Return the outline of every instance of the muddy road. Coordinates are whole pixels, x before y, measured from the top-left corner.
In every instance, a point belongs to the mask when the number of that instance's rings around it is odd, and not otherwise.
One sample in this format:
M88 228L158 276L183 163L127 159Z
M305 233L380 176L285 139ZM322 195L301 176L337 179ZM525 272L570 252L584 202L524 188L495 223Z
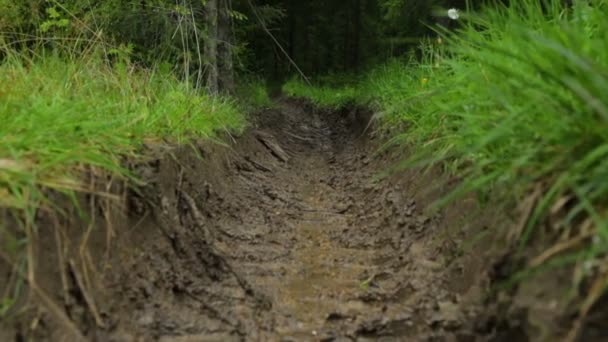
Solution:
M375 154L378 145L366 129L371 117L363 111L323 112L284 99L276 108L260 115L257 125L227 153L201 150L206 163L198 164L183 151L171 162L157 162L141 168L142 175L156 192L144 195L159 204L140 224L142 231L159 229L164 233L146 240L136 233L143 249L139 256L129 261L114 283L114 292L124 294L111 307L114 328L96 338L123 341L145 340L180 341L309 341L426 340L469 337L461 328L466 325L466 312L459 307L460 295L445 284L444 260L437 256L437 245L427 249L422 237L441 222L441 218L425 216L414 197L408 197L405 185L374 177L391 164L390 156ZM135 198L133 207L142 207Z
M253 128L227 145L205 143L195 146L176 147L156 142L147 147L150 158L131 167L145 183L125 196L127 206L109 216L107 207L99 209L98 227L87 238L88 249L69 248L68 241L81 241L82 227L62 232L57 240L40 239L39 281L65 310L68 318L60 320L43 310L30 310L14 323L5 324L0 337L8 340L75 341L74 329L87 341L468 341L545 340L549 334L530 338L529 317L552 333L562 333L565 327L555 318L559 311L545 305L563 294L556 292L536 301L534 295L522 302L525 310L519 310L508 297L489 292L492 282L508 273L509 264L502 262L481 233L497 222L506 222L504 215L487 208L478 216L474 199L465 199L442 211L429 215L425 209L451 185L437 172L408 171L381 178L377 176L403 158L402 151L377 152L387 139L370 125L371 114L363 110L321 111L293 100L279 100L275 108L257 114ZM475 247L463 248L463 242L477 240Z

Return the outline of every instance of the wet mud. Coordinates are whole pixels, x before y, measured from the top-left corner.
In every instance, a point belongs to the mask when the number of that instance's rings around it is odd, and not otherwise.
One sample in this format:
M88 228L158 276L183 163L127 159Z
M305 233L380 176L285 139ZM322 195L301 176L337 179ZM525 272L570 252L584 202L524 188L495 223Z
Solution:
M389 155L376 154L378 145L367 130L371 116L367 112L354 110L337 113L320 111L287 100L278 103L278 107L261 115L255 128L218 162L215 158L223 153L202 150L203 158L208 157L207 163L189 165L186 148L174 163L162 163L148 182L161 191L146 198L157 198L162 207L153 209L153 223L166 230L165 237L132 263L134 268L117 281L130 295L130 301L117 310L122 316L110 338L125 340L197 341L256 340L262 341L405 340L426 340L445 337L463 326L467 317L458 307L458 296L445 289L438 271L444 268L444 261L432 256L420 237L438 225L442 218L423 215L424 206L406 192L404 184L376 177L393 161Z

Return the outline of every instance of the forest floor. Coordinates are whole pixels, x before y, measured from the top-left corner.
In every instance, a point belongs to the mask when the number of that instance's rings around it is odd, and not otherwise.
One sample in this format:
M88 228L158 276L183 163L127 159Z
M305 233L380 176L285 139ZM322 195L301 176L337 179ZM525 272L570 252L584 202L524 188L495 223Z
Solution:
M126 217L119 218L114 230L122 226L107 265L98 265L102 275L86 287L72 263L70 280L63 287L68 315L86 340L109 341L435 341L528 340L529 336L527 314L534 316L536 326L552 325L551 334L564 331L552 312L557 313L557 303L550 298L562 295L543 288L544 298L527 297L525 313L514 309L498 316L495 304L501 300L488 300L490 283L503 274L494 267L497 252L487 244L463 251L463 239L480 233L494 222L508 219L489 210L476 216L474 200L470 199L430 216L424 210L438 193L439 172L403 174L381 178L376 177L399 159L389 151L377 153L385 138L368 127L370 113L359 110L336 112L319 111L292 100L281 99L274 108L259 114L256 125L229 147L203 143L195 151L190 147L149 146L151 155L165 155L134 167L147 184L139 194L131 193ZM46 322L33 331L30 324L16 324L4 330L5 337L30 336L37 340L58 340L67 339L43 313L34 318ZM50 284L59 282L56 268L40 266L40 278ZM40 246L50 264L57 265L53 240ZM51 294L61 301L61 287ZM93 259L105 253L92 248Z

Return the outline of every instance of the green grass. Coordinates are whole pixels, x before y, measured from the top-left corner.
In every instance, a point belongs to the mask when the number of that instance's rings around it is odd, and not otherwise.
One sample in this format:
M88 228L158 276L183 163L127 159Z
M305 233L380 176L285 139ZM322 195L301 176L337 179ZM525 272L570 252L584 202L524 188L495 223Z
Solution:
M269 95L267 85L263 81L253 78L240 82L237 88L237 97L240 103L241 103L249 110L258 110L272 107L273 103Z
M316 105L322 107L336 109L355 103L357 92L356 86L343 86L339 87L320 85L310 86L302 80L297 78L293 78L284 84L282 88L283 92L289 96L305 98L309 100Z
M603 0L579 1L570 9L557 0L522 0L513 2L509 7L488 7L475 14L469 13L456 34L444 33L441 40L429 41L422 46L423 58L392 61L368 72L356 87L310 87L295 79L287 83L283 89L290 95L310 98L316 104L332 107L355 103L371 106L382 112L386 122L405 122L409 128L393 140L397 143L415 146L417 153L406 161L406 165L440 163L447 164L464 179L460 187L442 201L447 202L471 191L490 193L516 204L539 187L543 194L519 240L522 248L526 246L541 221L549 215L552 209L563 209L556 227L562 237L571 238L581 234L581 229L594 229L595 236L585 242L586 249L575 260L598 266L608 251L608 37L608 4ZM339 92L348 96L335 96L331 92ZM594 272L592 267L586 268L589 275Z
M136 157L143 143L163 140L180 144L186 144L196 139L213 137L220 131L238 132L244 128L246 122L242 109L232 100L225 98L215 98L193 91L192 87L179 81L171 74L159 71L139 70L121 62L111 66L94 57L86 57L74 60L50 56L28 60L11 55L0 66L0 171L0 208L7 208L30 214L38 207L52 207L45 195L49 189L69 193L88 190L80 181L81 172L88 167L99 168L120 176L130 176L120 162L126 156Z

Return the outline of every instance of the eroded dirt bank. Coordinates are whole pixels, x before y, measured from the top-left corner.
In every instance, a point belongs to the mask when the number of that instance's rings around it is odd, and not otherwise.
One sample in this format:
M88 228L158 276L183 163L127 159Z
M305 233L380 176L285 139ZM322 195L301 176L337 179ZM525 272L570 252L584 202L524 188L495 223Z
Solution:
M508 297L489 291L491 283L507 276L514 261L501 258L506 249L493 248L491 234L484 233L489 226L514 224L505 215L486 207L481 213L472 199L466 199L434 215L425 214L426 206L450 186L441 181L437 172L421 173L412 171L381 179L374 177L400 158L388 152L375 153L384 139L368 130L369 113L354 110L337 113L318 111L292 100L280 100L275 108L260 115L255 126L232 146L207 145L173 148L159 144L150 147L149 155L158 156L133 168L147 184L128 196L128 206L113 221L114 241L107 252L107 231L102 224L92 235L90 244L94 274L81 279L82 258L57 258L52 240L40 248L50 263L38 269L57 303L66 303L64 309L85 340L100 341L502 341L549 340L569 330L557 305L564 293L541 287L542 298L524 299L519 306ZM73 340L56 318L44 310L32 310L22 319L3 325L6 340ZM53 272L58 264L67 263L67 277Z

